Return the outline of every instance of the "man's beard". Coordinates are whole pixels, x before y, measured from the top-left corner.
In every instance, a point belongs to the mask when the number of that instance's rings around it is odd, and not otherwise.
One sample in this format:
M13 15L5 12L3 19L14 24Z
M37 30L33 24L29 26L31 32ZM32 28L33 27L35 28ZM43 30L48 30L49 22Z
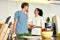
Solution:
M25 11L28 13L28 10Z

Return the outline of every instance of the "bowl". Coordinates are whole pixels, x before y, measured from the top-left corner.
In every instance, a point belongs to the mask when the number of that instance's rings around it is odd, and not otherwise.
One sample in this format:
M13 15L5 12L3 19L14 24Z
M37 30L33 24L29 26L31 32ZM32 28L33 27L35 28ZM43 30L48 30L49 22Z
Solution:
M53 31L42 31L41 33L42 37L47 39L52 37L53 33Z

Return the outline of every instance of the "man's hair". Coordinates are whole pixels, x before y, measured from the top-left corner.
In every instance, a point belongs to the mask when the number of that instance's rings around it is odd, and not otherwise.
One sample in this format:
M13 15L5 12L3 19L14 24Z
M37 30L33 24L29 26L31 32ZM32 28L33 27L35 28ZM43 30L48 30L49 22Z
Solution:
M21 5L22 10L25 6L29 6L30 5L26 2L23 2Z

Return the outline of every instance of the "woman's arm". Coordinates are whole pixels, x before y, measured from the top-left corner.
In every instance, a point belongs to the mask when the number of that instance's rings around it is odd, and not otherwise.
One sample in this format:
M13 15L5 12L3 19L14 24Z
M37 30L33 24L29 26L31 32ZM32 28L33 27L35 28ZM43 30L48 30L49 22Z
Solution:
M16 29L17 19L15 18L14 17L14 21L13 30L14 35L16 31Z
M28 28L31 29L32 29L33 25L34 24L28 24Z

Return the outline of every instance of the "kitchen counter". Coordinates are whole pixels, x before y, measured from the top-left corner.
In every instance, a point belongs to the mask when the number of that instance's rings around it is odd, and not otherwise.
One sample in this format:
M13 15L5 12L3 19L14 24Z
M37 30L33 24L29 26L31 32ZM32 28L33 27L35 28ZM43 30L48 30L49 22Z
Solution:
M23 39L24 40L60 40L60 38L56 37L51 37L51 39L44 39L40 36L26 36L18 38L19 40Z

